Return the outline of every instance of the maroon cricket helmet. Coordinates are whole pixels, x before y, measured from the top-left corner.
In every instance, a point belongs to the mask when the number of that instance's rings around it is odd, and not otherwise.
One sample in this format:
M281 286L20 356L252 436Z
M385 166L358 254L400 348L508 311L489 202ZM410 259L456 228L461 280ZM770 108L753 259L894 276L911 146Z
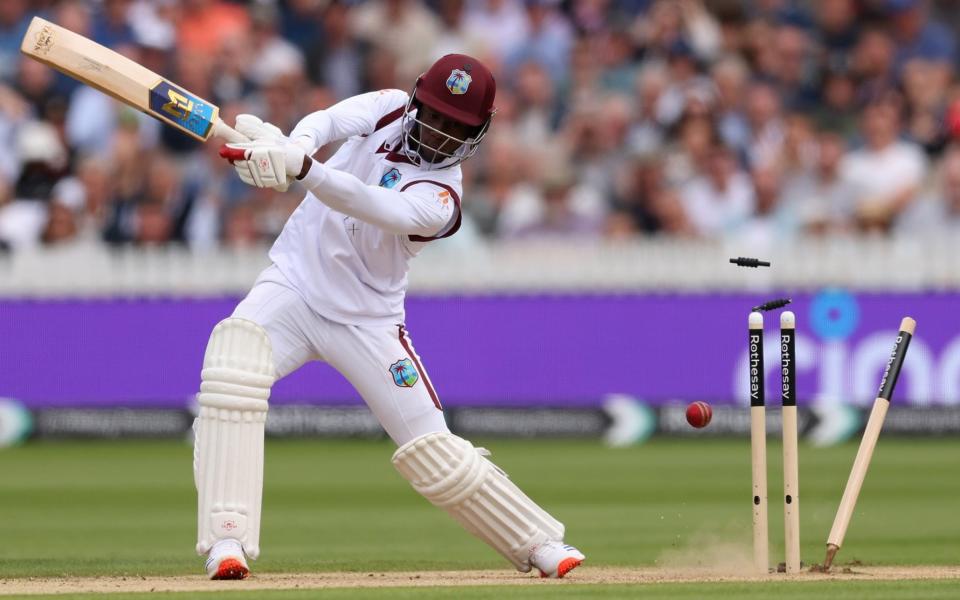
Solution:
M495 112L494 103L496 85L493 75L479 60L463 54L450 54L442 57L418 78L409 99L404 115L403 153L415 164L431 168L447 168L460 163L474 154L485 136ZM465 139L459 139L427 123L416 114L421 105L426 106L447 118L473 128L473 132ZM442 139L439 143L425 141L422 131L432 131L433 136Z
M473 126L480 126L487 122L495 112L494 103L496 92L496 82L488 68L475 58L461 54L449 54L440 58L424 73L418 78L413 93L415 100L458 122Z

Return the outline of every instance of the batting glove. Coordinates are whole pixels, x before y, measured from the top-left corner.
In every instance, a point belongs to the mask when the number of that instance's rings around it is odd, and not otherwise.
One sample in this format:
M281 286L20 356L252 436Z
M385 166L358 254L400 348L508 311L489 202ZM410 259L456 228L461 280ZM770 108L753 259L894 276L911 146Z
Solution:
M285 138L281 130L273 124L262 121L259 117L249 114L241 114L236 117L234 129L248 138L252 141L271 140L279 140Z
M304 149L287 139L278 127L250 114L242 114L237 117L235 124L236 130L251 139L251 142L224 145L220 150L220 155L232 163L242 181L255 187L271 188L281 192L288 190L291 178L298 176L308 165Z

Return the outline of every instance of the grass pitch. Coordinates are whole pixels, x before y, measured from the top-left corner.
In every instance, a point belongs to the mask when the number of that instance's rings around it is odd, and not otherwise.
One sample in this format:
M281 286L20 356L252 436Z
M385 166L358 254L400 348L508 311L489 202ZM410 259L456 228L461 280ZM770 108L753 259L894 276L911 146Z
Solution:
M705 567L736 570L750 563L750 443L739 440L660 440L628 449L609 449L593 441L484 441L495 459L520 486L567 524L567 539L588 554L586 566ZM196 519L190 447L181 441L37 442L0 451L1 578L199 574L203 563L194 553ZM361 572L510 569L506 562L413 492L388 462L394 447L387 441L267 441L261 559L252 564L255 573ZM838 562L862 561L866 565L960 565L960 522L954 516L960 489L960 444L954 440L906 440L886 438L879 443ZM800 448L800 495L802 558L807 564L822 561L826 537L856 450L855 443L828 449ZM833 597L849 588L851 598L870 589L872 598L901 597L902 582L825 581L798 583L668 583L645 585L645 596L694 597L710 593L726 593L745 598L818 592L825 585ZM565 586L549 588L457 588L458 598L512 597L535 598L558 595L602 598L629 594L630 586ZM782 560L781 448L771 440L768 458L771 563ZM429 588L325 591L325 597L423 597ZM955 594L959 580L911 582L915 597L936 598ZM298 591L259 592L249 597L297 598Z

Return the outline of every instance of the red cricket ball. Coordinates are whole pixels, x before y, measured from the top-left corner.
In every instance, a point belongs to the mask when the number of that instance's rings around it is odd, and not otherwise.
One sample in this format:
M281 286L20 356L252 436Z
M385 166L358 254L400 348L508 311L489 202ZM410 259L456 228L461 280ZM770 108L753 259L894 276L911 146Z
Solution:
M708 403L701 401L690 403L686 410L686 418L689 424L696 428L702 428L710 423L712 416L712 408Z

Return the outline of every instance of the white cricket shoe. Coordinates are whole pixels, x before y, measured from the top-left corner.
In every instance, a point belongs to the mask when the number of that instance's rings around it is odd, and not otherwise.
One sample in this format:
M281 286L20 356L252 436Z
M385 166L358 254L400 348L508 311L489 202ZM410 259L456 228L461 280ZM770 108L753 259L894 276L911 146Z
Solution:
M541 577L546 578L561 578L578 566L585 560L585 555L573 546L565 544L561 541L547 541L535 547L530 553L530 563L540 571Z
M234 539L223 539L216 542L208 554L205 566L209 578L213 580L236 580L246 578L249 574L249 568L240 542Z

